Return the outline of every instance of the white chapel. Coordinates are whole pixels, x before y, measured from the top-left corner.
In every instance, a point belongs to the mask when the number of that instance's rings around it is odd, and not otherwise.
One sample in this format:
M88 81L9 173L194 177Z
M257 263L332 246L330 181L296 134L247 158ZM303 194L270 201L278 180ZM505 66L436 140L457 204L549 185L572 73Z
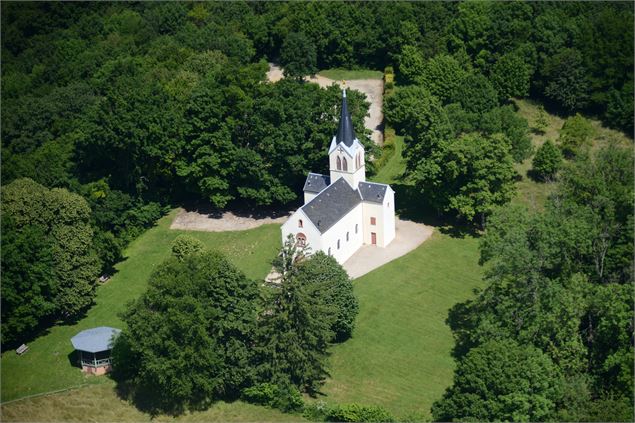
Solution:
M365 181L365 163L364 148L356 136L348 109L345 89L343 95L340 120L337 134L333 137L329 150L330 175L309 173L304 186L304 205L294 212L281 228L283 244L287 239L288 235L292 234L299 245L307 245L312 252L321 251L333 256L339 263L343 263L348 259L364 244L385 248L395 237L395 215L394 192L389 185Z

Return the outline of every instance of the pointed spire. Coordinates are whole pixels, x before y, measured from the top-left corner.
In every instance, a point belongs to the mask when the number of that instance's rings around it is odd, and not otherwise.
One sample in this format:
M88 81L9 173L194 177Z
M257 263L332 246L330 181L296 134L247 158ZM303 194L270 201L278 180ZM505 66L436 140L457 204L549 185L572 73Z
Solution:
M336 137L337 144L342 143L342 142L348 147L352 146L354 141L356 138L350 114L348 111L346 96L346 88L343 89L342 102L341 113L339 125Z

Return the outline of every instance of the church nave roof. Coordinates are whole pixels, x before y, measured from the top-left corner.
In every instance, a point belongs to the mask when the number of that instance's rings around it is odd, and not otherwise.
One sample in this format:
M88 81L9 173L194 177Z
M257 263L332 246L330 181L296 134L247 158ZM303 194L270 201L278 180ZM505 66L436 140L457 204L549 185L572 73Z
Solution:
M358 190L353 189L344 178L340 178L330 185L309 202L301 208L306 215L321 233L325 233L329 229L356 206L361 203L362 199Z

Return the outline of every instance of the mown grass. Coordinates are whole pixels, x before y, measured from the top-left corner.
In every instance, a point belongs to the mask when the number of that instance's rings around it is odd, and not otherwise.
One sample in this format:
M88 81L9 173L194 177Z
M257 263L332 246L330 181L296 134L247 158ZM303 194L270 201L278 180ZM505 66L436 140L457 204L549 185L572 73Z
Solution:
M482 286L481 271L478 262L477 240L473 238L453 238L438 233L412 252L354 281L355 293L359 300L360 309L352 339L334 347L330 361L330 377L323 390L326 402L375 404L383 406L400 418L408 417L429 418L429 411L433 402L441 397L444 391L452 382L454 363L451 353L454 343L452 334L446 322L448 311L452 306L473 296L473 289Z
M128 302L136 298L145 290L150 273L170 254L170 246L174 238L183 232L168 229L176 213L176 209L159 221L157 226L149 230L132 243L126 250L126 260L117 265L117 273L105 284L98 287L94 305L78 323L55 326L29 344L29 352L19 357L12 351L4 352L1 359L1 399L6 401L30 395L86 384L102 383L108 379L83 375L79 369L72 366L70 357L73 349L69 339L81 330L101 325L118 327L122 324L118 316ZM264 278L270 270L270 264L280 246L279 225L265 225L249 231L216 233L208 232L186 232L202 241L209 247L222 251L242 270L251 278Z
M380 71L363 69L357 70L335 69L330 69L326 70L318 71L318 75L331 79L336 80L344 80L367 79L383 79L383 72Z
M404 141L403 136L399 136L395 134L394 129L387 127L385 133L385 144L392 140L392 143L394 150L386 161L382 165L374 176L368 179L377 182L391 184L401 180L405 169L405 164L403 154Z
M67 391L62 393L17 401L2 406L2 421L11 422L69 421L80 422L92 421L99 422L189 421L200 422L217 421L222 422L283 421L304 421L300 415L285 414L279 411L238 401L232 403L218 402L205 411L189 413L176 417L162 415L154 417L139 411L134 407L117 397L113 382L108 379L103 384Z

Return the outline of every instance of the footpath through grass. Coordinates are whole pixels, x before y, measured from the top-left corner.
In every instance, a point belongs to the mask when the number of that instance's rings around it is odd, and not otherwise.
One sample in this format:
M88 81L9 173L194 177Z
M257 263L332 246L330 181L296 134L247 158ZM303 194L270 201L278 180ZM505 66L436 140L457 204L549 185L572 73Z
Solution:
M331 69L326 70L318 71L318 75L334 80L345 80L368 79L383 79L383 72L374 70L369 70L365 69L359 70Z
M18 357L13 350L1 354L1 398L3 402L27 396L71 387L87 383L104 383L109 379L83 375L80 369L72 366L70 357L73 349L69 339L81 330L97 326L107 326L122 327L118 315L130 300L137 298L145 290L150 273L170 254L170 247L173 239L184 231L169 230L169 226L177 211L173 211L159 221L157 226L147 231L131 244L126 251L126 260L117 265L117 273L105 284L98 287L94 305L78 323L53 327L44 335L29 343L29 352ZM209 247L222 251L250 278L264 278L270 270L270 264L280 247L279 225L265 225L249 231L215 233L211 232L186 232L202 241Z

